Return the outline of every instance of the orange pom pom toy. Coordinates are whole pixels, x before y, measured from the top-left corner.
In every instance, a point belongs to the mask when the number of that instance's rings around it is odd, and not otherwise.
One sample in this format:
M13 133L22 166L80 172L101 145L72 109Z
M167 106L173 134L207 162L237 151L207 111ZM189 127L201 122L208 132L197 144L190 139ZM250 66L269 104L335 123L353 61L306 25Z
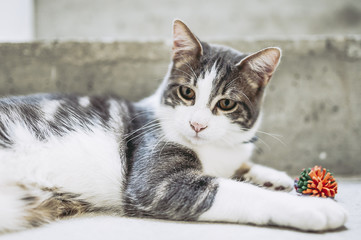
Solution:
M297 192L306 195L314 196L319 197L329 197L333 198L337 193L337 183L333 176L333 174L329 172L330 171L320 166L315 166L312 168L304 169L299 178L295 179L295 188Z

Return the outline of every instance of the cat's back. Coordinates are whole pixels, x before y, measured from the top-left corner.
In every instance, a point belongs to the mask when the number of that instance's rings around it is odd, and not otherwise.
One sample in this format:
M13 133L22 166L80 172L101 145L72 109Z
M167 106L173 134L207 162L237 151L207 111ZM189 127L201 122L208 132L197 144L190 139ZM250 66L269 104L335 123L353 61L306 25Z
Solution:
M1 148L13 148L23 140L17 136L18 130L23 130L23 133L27 132L37 141L46 142L55 136L60 138L75 132L91 132L97 129L117 131L118 132L124 130L126 121L130 111L131 105L130 103L119 98L108 96L87 96L73 95L51 94L38 94L26 96L14 96L6 98L0 98L0 144Z
M116 204L119 200L125 173L126 149L125 136L129 128L130 108L130 103L114 97L42 94L22 97L13 97L0 99L0 184L23 182L40 185L44 188L61 188L62 191L79 193L95 205Z

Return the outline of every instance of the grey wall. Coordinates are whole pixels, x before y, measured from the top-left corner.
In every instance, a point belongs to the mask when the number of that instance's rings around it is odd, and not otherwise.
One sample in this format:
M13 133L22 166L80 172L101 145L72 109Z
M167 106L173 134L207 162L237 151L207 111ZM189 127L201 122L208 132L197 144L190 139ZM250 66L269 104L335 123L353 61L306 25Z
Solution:
M247 36L300 35L311 34L361 34L361 0L344 0L340 1L324 0L274 0L270 1L266 0L160 0L64 0L57 1L41 0L35 0L35 20L36 38L41 39L60 39L79 38L86 39L90 38L103 39L131 39L152 38L163 39L168 38L171 31L169 25L174 18L181 18L193 27L203 39L210 39L219 38L226 39L241 38Z
M242 40L222 42L242 51L255 51L268 46L280 46L283 50L284 56L281 64L270 84L266 98L262 131L281 135L280 139L284 144L266 134L259 133L260 139L254 160L287 171L292 174L298 174L302 168L320 164L331 169L336 174L349 176L361 174L361 150L360 146L361 132L361 36L318 38L314 37L272 40ZM74 92L87 94L116 93L132 100L137 100L153 92L165 74L170 56L170 46L162 42L49 42L43 43L37 42L20 44L0 44L0 92L2 96L12 94L25 94L39 92Z

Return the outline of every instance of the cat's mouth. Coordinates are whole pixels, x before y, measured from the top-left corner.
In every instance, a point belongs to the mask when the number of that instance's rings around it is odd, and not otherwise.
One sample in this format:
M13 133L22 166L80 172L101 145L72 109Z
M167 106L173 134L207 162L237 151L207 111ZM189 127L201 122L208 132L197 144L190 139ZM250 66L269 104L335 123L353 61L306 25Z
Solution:
M188 136L187 138L192 144L199 145L204 143L207 142L207 139L201 136L197 133L191 136Z

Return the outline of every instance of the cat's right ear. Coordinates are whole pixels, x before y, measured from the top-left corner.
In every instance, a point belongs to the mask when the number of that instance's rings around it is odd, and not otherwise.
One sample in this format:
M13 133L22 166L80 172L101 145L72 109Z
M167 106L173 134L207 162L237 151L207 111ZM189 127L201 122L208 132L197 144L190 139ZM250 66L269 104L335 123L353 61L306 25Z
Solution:
M265 87L268 83L277 67L280 61L281 55L281 49L276 47L270 47L257 52L248 56L243 59L236 65L240 69L246 73L250 71L256 73L252 79L252 85L256 88L261 87Z
M173 23L173 46L172 50L173 52L172 59L175 60L179 60L181 59L185 60L189 58L190 57L200 57L203 53L203 49L201 44L199 40L181 20L176 19Z

